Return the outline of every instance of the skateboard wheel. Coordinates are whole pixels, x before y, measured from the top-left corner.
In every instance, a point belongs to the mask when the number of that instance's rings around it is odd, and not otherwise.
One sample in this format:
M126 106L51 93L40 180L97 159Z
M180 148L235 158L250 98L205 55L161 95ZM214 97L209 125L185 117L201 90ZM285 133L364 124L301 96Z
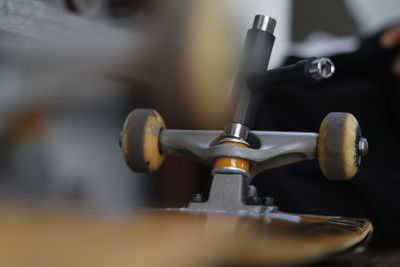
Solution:
M158 170L165 158L165 155L160 152L159 145L159 135L161 130L165 129L165 124L159 113L154 110L148 109L134 109L128 116L125 121L121 135L120 144L127 165L135 172L150 172Z
M350 180L357 172L361 161L361 157L366 153L367 140L361 137L361 133L359 125L355 117L349 113L329 113L322 122L319 131L318 142L317 147L318 159L320 167L325 176L330 180Z

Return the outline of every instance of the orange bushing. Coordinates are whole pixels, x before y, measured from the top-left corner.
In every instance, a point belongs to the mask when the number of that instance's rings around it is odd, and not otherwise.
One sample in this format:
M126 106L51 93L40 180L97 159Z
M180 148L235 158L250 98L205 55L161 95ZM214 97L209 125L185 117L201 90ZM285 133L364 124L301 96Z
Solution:
M232 167L242 169L248 171L249 171L250 167L250 164L248 160L240 158L232 157L220 157L216 159L214 164L214 168L227 167ZM222 144L230 144L244 147L248 147L244 144L239 142L229 141L225 141L227 142L222 142Z

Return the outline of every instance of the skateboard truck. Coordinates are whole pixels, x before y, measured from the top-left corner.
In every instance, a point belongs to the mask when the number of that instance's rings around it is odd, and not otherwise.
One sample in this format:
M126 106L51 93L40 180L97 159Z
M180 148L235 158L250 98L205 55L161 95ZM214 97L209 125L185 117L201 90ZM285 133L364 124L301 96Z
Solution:
M266 71L267 69L275 38L273 34L276 22L272 17L257 15L254 20L253 27L248 31L244 49L243 58L234 86L233 97L235 110L231 121L227 123L223 131L210 131L174 130L166 129L164 121L156 111L145 109L136 109L129 114L124 124L120 142L126 163L135 172L149 172L157 170L161 165L166 155L175 155L184 157L213 167L212 173L213 177L209 198L203 202L201 198L189 203L189 210L264 213L278 210L269 200L259 203L255 187L249 185L256 174L269 169L309 159L318 159L321 170L329 180L349 180L355 175L361 162L361 157L366 155L368 148L367 140L361 137L361 132L357 121L351 113L329 113L322 122L318 133L255 131L251 131L255 111L260 92L267 90L277 90L282 84L316 82L332 77L335 70L334 64L327 58L311 58L300 61L296 64Z

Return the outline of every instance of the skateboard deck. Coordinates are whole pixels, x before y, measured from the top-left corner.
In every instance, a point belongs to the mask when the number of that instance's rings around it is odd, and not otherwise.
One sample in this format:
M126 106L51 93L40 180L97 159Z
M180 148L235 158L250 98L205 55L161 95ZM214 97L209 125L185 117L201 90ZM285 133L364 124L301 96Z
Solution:
M372 230L371 224L364 219L303 215L299 215L277 212L261 215L230 213L190 212L186 209L169 209L167 210L143 211L135 216L109 219L81 214L60 215L43 212L4 212L0 220L0 234L5 242L0 242L0 265L12 267L27 266L148 266L212 266L293 265L311 263L322 259L327 256L352 248L367 238Z

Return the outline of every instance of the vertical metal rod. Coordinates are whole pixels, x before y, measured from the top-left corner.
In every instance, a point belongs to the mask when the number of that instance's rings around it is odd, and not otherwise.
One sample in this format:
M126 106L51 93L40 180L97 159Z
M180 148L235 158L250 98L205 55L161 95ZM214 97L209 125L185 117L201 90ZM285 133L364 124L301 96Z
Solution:
M264 71L267 69L275 38L273 34L276 23L275 19L267 16L257 15L254 20L252 28L248 31L245 43L242 61L234 86L233 100L234 114L232 122L240 124L248 128L252 128L257 102L257 95L249 89L246 82L248 75L255 72Z

